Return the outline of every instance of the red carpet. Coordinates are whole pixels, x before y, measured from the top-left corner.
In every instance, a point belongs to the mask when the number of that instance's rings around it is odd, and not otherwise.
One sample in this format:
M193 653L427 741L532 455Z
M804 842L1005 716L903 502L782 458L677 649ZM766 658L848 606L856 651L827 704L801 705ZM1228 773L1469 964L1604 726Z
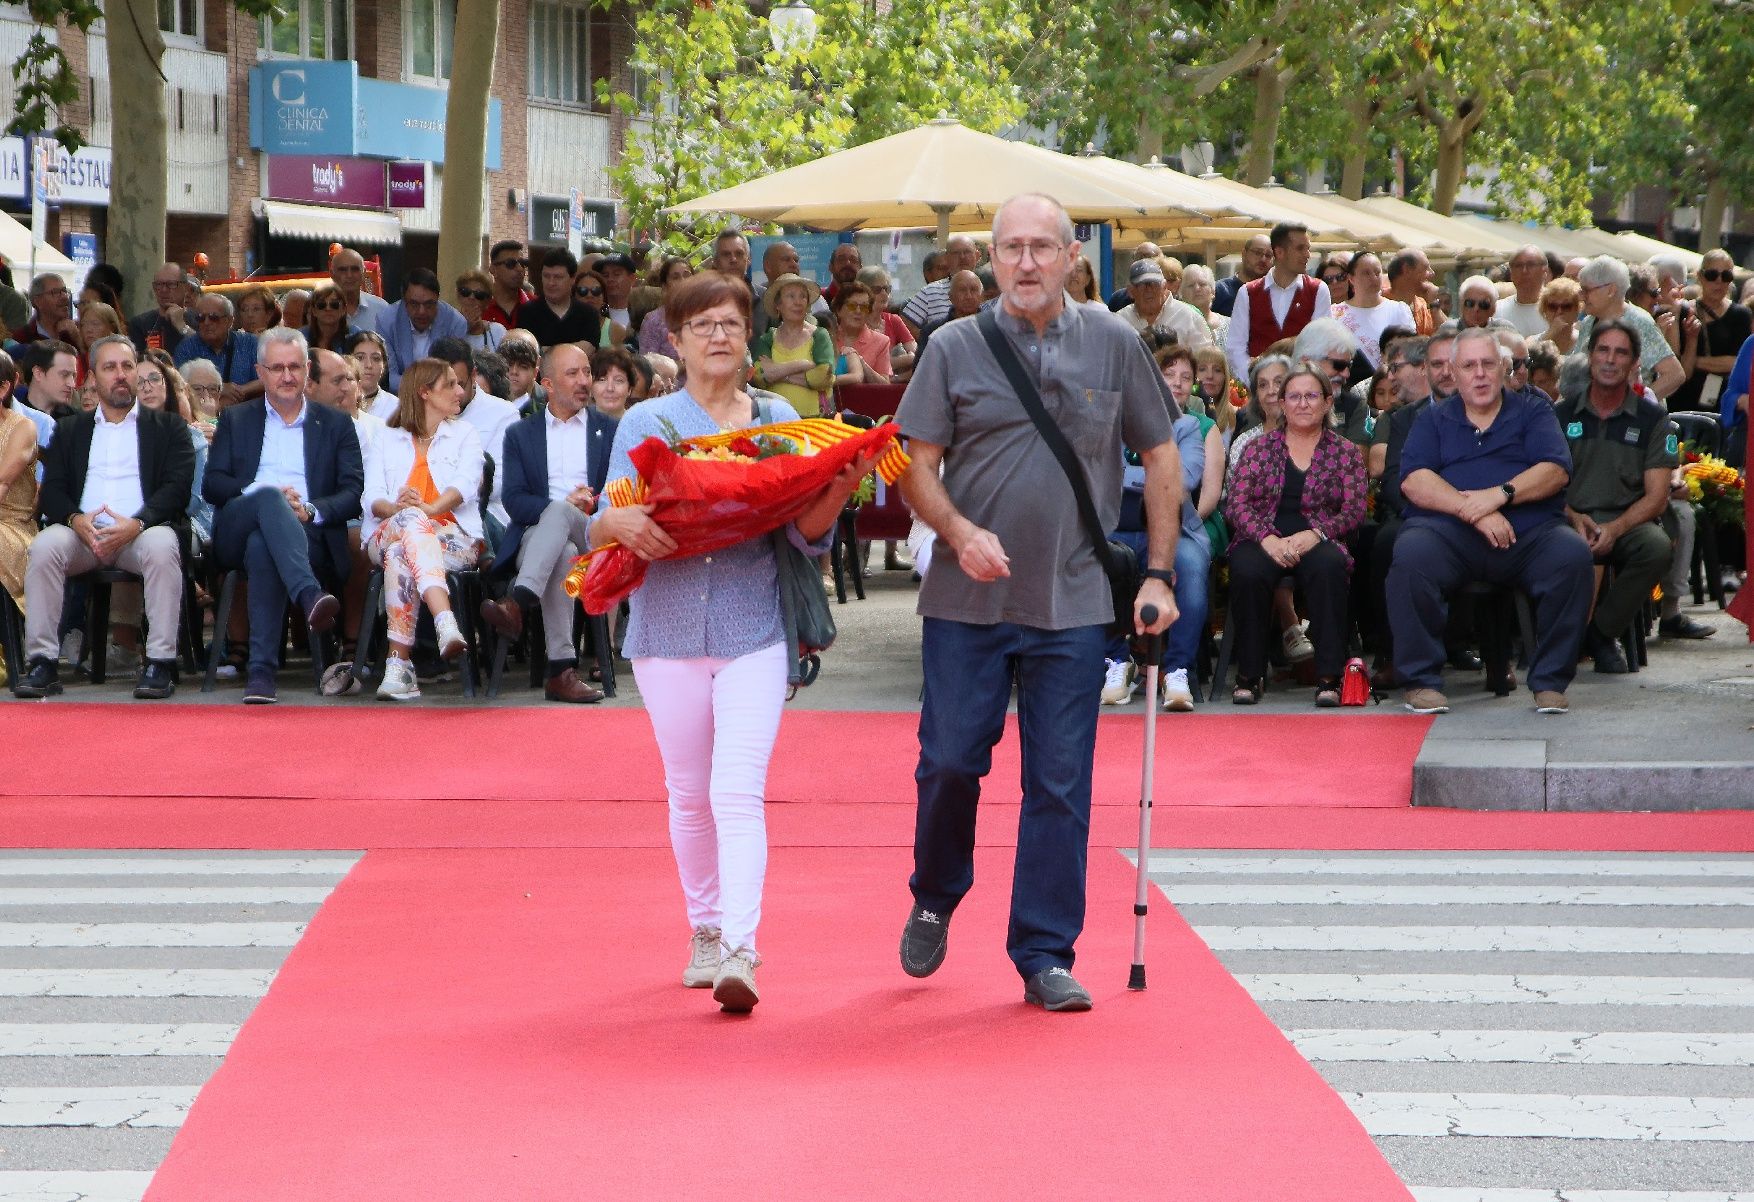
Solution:
M722 1017L704 994L679 988L684 919L667 852L372 853L333 895L201 1096L147 1196L149 1202L567 1202L584 1197L647 1202L730 1196L767 1202L946 1198L964 1202L1046 1196L1186 1202L1406 1202L1410 1198L1349 1112L1167 906L1152 914L1151 991L1127 993L1132 872L1112 851L1092 857L1092 920L1077 967L1098 1001L1090 1015L1046 1015L1027 1007L1002 948L1009 854L984 852L978 888L958 914L947 966L927 983L902 976L892 951L906 903L905 852L778 850L770 862L761 1007L748 1019Z
M116 709L112 704L0 705L0 747L45 746L67 741L80 755L9 757L0 797L91 796L325 799L351 802L362 794L393 800L663 800L662 773L648 719L639 709L409 709L285 706L266 711L232 707L160 705ZM1163 805L1405 807L1410 799L1412 766L1431 719L1397 715L1244 716L1199 714L1159 718L1158 801ZM913 803L918 717L913 713L792 710L784 717L767 793L772 801ZM1097 804L1137 805L1144 718L1107 716L1100 721L1094 797ZM1014 719L996 752L986 795L1000 801L1018 797L1019 761ZM126 721L128 754L91 755L80 732ZM422 745L444 750L424 759L399 750Z

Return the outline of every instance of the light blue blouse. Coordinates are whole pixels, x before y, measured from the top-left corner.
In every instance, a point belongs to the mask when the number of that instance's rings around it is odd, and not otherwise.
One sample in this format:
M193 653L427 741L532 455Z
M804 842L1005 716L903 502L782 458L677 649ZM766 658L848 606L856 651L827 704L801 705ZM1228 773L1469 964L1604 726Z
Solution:
M624 653L630 660L644 657L733 659L785 640L779 597L777 567L769 537L762 535L709 554L652 561L643 585L632 594ZM685 389L631 406L620 420L611 453L608 481L636 475L628 453L647 438L668 436L660 422L666 422L682 439L720 433L720 428ZM815 544L807 542L794 526L786 527L791 543L812 556L824 554L832 542L832 528ZM798 413L782 399L764 394L773 422L797 420Z

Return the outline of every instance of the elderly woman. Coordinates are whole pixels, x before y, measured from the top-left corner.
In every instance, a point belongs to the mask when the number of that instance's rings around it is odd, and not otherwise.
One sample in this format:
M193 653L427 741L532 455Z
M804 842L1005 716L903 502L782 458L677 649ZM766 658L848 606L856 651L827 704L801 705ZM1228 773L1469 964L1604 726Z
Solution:
M1380 259L1374 251L1362 250L1351 257L1347 270L1350 299L1333 305L1330 314L1353 334L1373 373L1381 368L1380 338L1385 330L1397 327L1407 329L1416 328L1411 308L1404 302L1384 297L1385 277Z
M1352 557L1341 541L1364 520L1367 484L1363 455L1329 426L1334 397L1330 377L1315 368L1300 365L1285 378L1282 400L1284 426L1250 443L1237 467L1225 511L1232 528L1230 618L1235 623L1237 672L1233 704L1258 704L1264 687L1269 616L1273 595L1285 575L1294 576L1302 587L1310 617L1309 636L1314 646L1317 707L1338 706L1347 634L1346 612Z
M883 267L872 266L860 269L856 282L870 290L873 300L872 310L867 319L867 326L882 333L889 339L890 377L892 382L903 382L911 372L917 349L916 341L904 320L890 309L893 292L893 280Z
M1650 313L1627 302L1626 297L1630 282L1629 268L1621 260L1605 255L1590 259L1579 271L1578 282L1585 315L1578 325L1577 337L1586 343L1597 323L1617 319L1623 320L1638 333L1641 379L1660 401L1665 401L1686 381L1687 372Z
M224 389L224 383L215 365L204 359L192 359L187 362L181 370L189 395L192 422L203 429L204 437L211 441L212 432L216 427Z
M304 330L309 349L327 349L342 354L350 331L345 308L345 298L337 286L326 282L311 293L308 309L309 326Z
M312 294L306 289L290 289L279 298L282 314L281 324L289 328L299 329L305 325L308 303Z
M239 292L236 299L238 325L251 334L258 334L279 324L282 319L281 308L270 288L259 285Z
M485 461L479 436L470 423L456 420L466 399L464 389L445 361L428 358L416 361L403 374L400 407L367 454L364 473L362 542L368 561L382 564L389 647L378 697L400 701L416 700L421 695L409 657L414 641L418 606L423 599L432 616L442 658L455 661L467 648L451 606L445 573L474 566L482 552L483 534L478 499Z
M455 282L456 306L467 322L466 339L474 350L495 351L507 332L503 323L487 320L484 315L486 308L493 298L492 281L486 272L479 269L470 269L461 273Z
M874 296L864 285L853 283L838 290L830 306L834 321L837 356L835 381L836 385L861 383L888 384L893 373L889 355L890 343L887 335L869 325L869 318L874 309Z
M678 357L666 316L667 298L672 289L693 275L692 265L685 259L680 257L666 257L654 275L652 280L666 298L664 306L649 313L639 327L638 349L646 354L663 354L674 358Z
M835 351L832 337L826 329L809 325L809 310L821 292L815 282L789 272L771 282L763 298L763 305L774 324L756 338L749 351L754 359L754 383L783 397L801 414L811 417L822 415L834 374Z
M1547 323L1547 329L1541 337L1552 344L1561 356L1571 354L1577 347L1577 323L1582 311L1581 288L1574 279L1562 276L1544 284L1538 300L1538 313Z
M625 414L629 406L637 373L633 355L623 348L612 347L597 349L591 356L591 404L604 416L618 420Z
M1465 279L1458 290L1460 321L1462 328L1485 328L1494 316L1499 299L1497 288L1490 279L1483 275L1474 275Z
M632 596L625 645L663 760L670 814L669 827L692 935L684 986L710 989L726 1011L746 1012L756 1004L757 935L766 862L764 799L766 773L782 714L793 647L787 647L774 544L765 534L708 555L670 558L675 545L642 506L600 510L589 527L592 548L615 542L651 562L645 581ZM634 475L628 452L647 438L670 431L687 438L797 417L783 400L758 404L742 389L752 296L743 280L707 271L673 288L666 298L666 317L686 369L686 389L635 406L617 427L608 474L610 482ZM874 461L863 458L840 473L781 536L806 555L824 553L841 507Z
M387 349L383 338L375 331L360 331L350 336L346 344L346 355L360 367L360 381L359 408L374 415L385 422L399 410L399 397L382 388L388 365Z
M1222 347L1228 330L1229 316L1213 312L1211 307L1215 294L1215 283L1210 268L1200 264L1193 264L1184 268L1181 285L1178 291L1180 299L1195 308L1206 322L1212 333L1215 344Z

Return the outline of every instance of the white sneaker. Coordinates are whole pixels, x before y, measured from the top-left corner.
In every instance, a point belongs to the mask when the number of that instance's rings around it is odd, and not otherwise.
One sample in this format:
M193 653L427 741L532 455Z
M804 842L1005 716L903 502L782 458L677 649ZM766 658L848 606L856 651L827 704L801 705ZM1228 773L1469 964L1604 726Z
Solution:
M713 988L723 955L720 929L716 927L701 926L694 928L690 943L690 960L682 975L682 982L686 988Z
M434 624L441 657L447 661L454 661L462 657L467 649L467 644L460 630L454 612L447 610L434 616Z
M410 701L419 699L421 694L412 666L408 660L392 656L386 659L383 679L377 690L378 698L400 701Z
M1187 669L1177 669L1162 674L1160 684L1160 697L1163 710L1171 712L1191 712L1194 707L1193 698L1189 688Z
M1287 661L1291 664L1301 663L1312 659L1314 654L1313 645L1307 636L1308 622L1298 622L1285 630L1282 637L1284 651Z
M82 658L84 650L84 633L78 629L70 631L61 641L60 648L60 660L72 667L76 667Z
M722 1010L731 1013L748 1013L759 1001L754 971L761 961L753 950L746 946L741 946L725 956L719 965L713 984L713 999L721 1005Z
M110 641L106 650L106 673L124 673L137 670L141 664L140 655L136 652Z
M1130 660L1117 661L1107 660L1104 685L1101 695L1101 703L1107 705L1123 705L1131 700L1136 689L1135 666Z

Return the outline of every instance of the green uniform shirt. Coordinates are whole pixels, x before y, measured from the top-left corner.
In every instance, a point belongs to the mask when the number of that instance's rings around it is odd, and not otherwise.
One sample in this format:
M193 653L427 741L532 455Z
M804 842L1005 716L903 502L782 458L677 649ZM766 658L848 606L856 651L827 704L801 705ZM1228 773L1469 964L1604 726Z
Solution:
M1674 468L1679 462L1679 434L1664 406L1629 388L1625 402L1604 421L1598 416L1585 395L1556 405L1555 412L1567 442L1573 463L1566 499L1570 508L1599 522L1614 519L1644 495L1643 472L1656 468Z

